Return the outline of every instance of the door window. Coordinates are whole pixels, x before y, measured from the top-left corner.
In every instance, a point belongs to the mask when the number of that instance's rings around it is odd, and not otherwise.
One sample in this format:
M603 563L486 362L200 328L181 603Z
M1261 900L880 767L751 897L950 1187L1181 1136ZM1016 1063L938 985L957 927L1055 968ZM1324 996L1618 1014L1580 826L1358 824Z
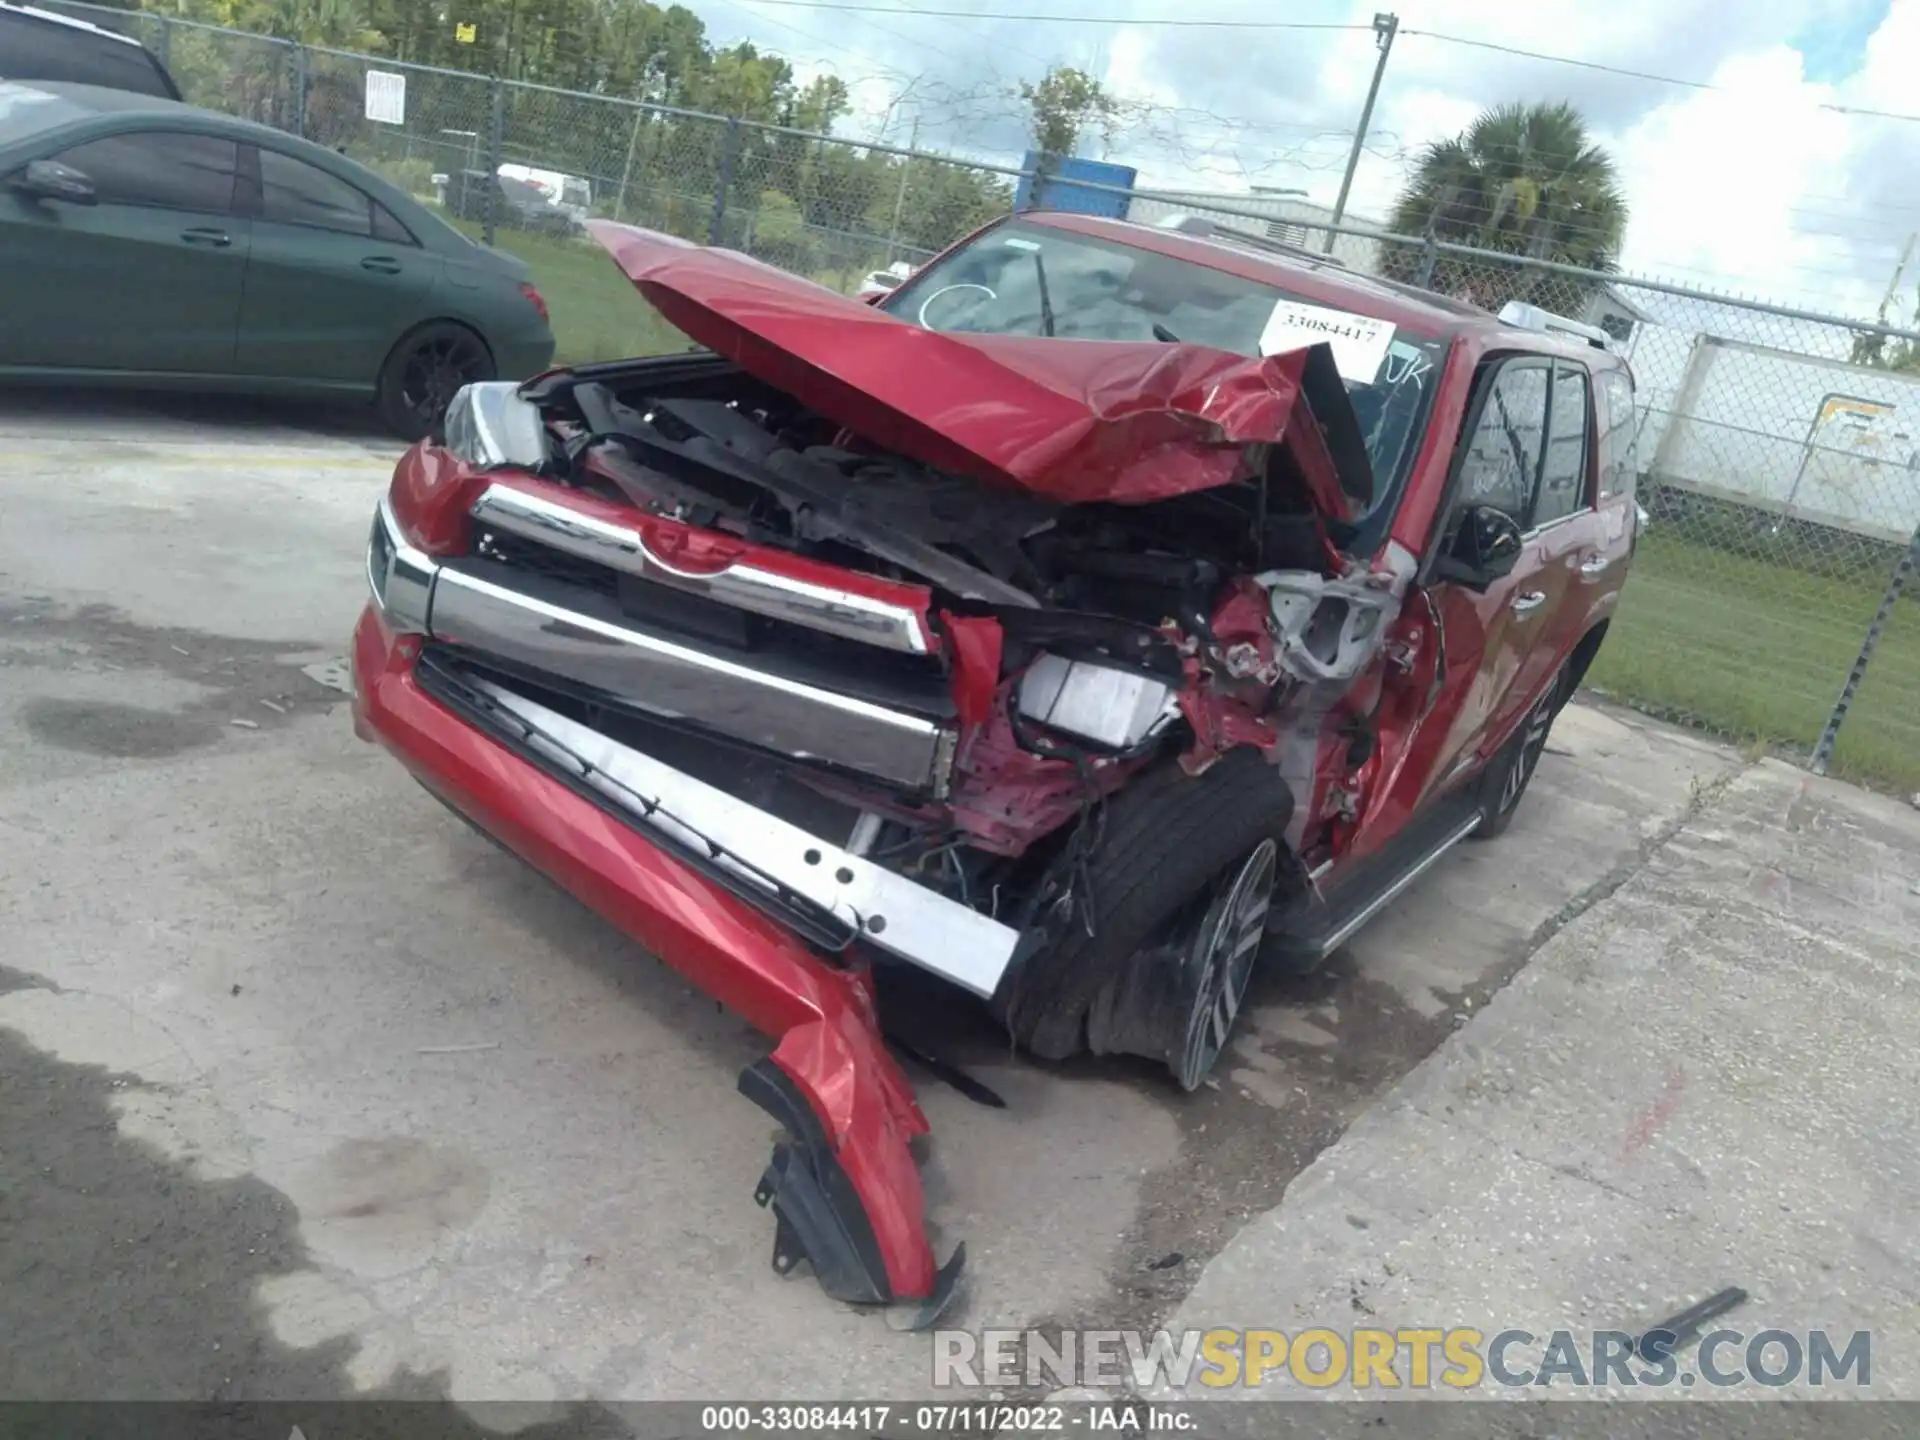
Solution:
M1602 500L1622 495L1631 497L1635 490L1637 465L1636 448L1636 422L1632 381L1624 370L1612 370L1602 377L1601 392L1605 400L1605 415L1600 454L1600 496Z
M269 221L321 229L359 237L371 236L373 202L363 191L322 169L276 151L264 148L259 150L261 185L261 215Z
M1463 505L1489 505L1506 512L1524 529L1529 527L1531 502L1539 472L1546 425L1550 368L1544 361L1510 361L1496 373L1465 451L1458 502Z
M1588 377L1583 367L1558 361L1553 368L1544 458L1531 520L1532 528L1542 526L1576 513L1584 505L1588 467Z
M373 206L372 234L375 239L391 244L415 245L419 243L405 225L383 206L375 202Z
M233 210L239 151L234 141L216 136L177 132L145 131L108 136L76 145L52 158L87 175L93 181L99 203L150 207L221 215Z

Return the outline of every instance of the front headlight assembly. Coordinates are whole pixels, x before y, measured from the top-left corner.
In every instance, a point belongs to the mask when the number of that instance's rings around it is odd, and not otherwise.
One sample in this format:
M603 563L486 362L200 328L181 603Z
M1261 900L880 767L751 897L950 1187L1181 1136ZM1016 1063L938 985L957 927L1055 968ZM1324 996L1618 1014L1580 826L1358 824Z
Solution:
M474 382L461 388L451 400L441 425L445 448L477 470L508 466L536 469L548 460L547 436L538 407L520 397L517 381Z
M1021 716L1036 723L1116 751L1129 751L1146 742L1178 714L1175 688L1140 672L1065 658L1045 652L1031 664L1021 679L1015 705Z

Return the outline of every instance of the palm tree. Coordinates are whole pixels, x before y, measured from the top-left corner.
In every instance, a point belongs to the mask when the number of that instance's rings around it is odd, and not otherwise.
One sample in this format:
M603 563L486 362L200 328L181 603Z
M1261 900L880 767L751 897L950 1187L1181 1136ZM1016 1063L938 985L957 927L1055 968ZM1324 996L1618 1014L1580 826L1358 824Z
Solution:
M1615 269L1629 214L1612 158L1589 138L1584 120L1570 104L1500 105L1481 114L1461 135L1426 146L1394 208L1388 228L1401 233L1608 273ZM1575 307L1594 287L1528 268L1442 255L1427 282L1431 287L1494 308L1509 299L1526 297L1559 309ZM1411 247L1396 247L1385 267L1398 278L1413 278L1422 266L1422 255Z

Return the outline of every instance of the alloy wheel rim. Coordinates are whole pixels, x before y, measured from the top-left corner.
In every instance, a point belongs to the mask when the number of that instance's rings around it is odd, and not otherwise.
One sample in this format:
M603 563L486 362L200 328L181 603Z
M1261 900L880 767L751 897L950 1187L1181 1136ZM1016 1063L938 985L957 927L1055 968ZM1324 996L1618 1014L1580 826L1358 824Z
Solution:
M1544 752L1554 713L1554 705L1560 686L1557 677L1547 693L1528 715L1518 752L1503 784L1499 807L1502 814L1517 804Z
M407 406L421 419L430 422L437 420L460 388L478 378L480 371L480 352L477 344L470 340L449 337L423 342L409 358L402 385L402 396Z
M1278 868L1278 842L1269 838L1255 848L1207 910L1200 927L1190 963L1198 977L1176 1076L1184 1090L1197 1089L1222 1055L1248 986L1270 911Z

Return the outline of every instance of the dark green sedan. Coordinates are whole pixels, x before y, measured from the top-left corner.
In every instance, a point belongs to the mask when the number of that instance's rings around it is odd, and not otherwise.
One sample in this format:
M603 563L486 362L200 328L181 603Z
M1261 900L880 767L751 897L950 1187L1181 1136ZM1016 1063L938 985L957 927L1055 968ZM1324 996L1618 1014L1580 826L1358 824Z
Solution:
M0 380L368 397L391 429L409 439L428 433L459 386L477 380L524 377L548 367L555 347L544 303L521 260L475 243L370 169L283 132L165 100L89 86L0 82Z

